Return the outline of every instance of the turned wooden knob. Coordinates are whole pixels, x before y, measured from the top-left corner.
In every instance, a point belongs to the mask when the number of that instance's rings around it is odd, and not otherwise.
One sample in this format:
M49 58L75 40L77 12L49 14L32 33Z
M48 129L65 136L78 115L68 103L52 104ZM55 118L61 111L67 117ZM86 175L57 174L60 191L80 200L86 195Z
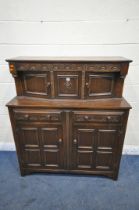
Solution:
M87 88L89 87L89 83L87 81L85 84Z
M88 116L84 116L84 119L87 120L90 118Z
M63 143L62 142L62 139L61 138L58 140L59 144Z
M107 116L107 120L111 120L113 118L111 116Z
M51 84L49 81L47 84L47 88L48 88L52 85Z
M29 115L27 114L26 113L25 118L28 119Z
M74 139L73 142L75 144L77 144L77 139Z
M47 118L50 120L51 119L51 115L47 115Z
M36 69L35 66L31 66L30 70L35 70Z

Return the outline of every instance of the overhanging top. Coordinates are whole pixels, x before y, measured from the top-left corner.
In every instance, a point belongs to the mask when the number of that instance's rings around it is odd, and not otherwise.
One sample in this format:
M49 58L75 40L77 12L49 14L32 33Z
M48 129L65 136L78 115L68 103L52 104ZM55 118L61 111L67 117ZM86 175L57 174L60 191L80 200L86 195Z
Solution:
M81 108L94 110L93 109L109 110L118 109L131 109L131 107L128 103L124 98L115 98L90 100L74 100L76 99L71 100L51 99L52 100L40 99L31 97L21 96L17 96L11 100L7 105L9 107L15 107L22 108L20 107L27 108L51 108L59 108L57 109L66 108L78 109Z
M22 62L26 61L33 62L45 62L54 61L59 62L63 61L74 62L79 62L77 61L82 62L132 62L132 60L122 57L116 56L98 56L100 57L94 56L62 56L64 57L60 56L55 57L53 56L32 56L34 57L30 56L20 56L18 57L6 59L7 62L17 62L15 61Z

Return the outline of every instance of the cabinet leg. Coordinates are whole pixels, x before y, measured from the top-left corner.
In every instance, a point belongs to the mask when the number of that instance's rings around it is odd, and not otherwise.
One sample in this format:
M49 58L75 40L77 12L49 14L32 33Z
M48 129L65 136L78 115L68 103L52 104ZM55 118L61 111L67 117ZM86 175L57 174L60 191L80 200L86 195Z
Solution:
M21 176L25 176L26 175L26 171L24 169L20 169L20 172Z
M118 173L114 173L112 177L114 181L115 179L115 181L118 180Z
M20 169L20 172L21 176L29 175L33 173L32 172L28 171L25 169Z
M117 173L108 175L106 176L116 181L117 179L118 181L118 174Z

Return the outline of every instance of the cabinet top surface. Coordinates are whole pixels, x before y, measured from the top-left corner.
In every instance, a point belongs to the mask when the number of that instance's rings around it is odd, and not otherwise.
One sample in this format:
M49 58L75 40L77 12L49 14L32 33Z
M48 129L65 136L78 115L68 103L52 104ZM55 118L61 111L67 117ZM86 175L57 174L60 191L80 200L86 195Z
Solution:
M20 62L24 61L23 62L27 61L32 62L32 61L35 62L41 62L54 61L59 62L57 61L61 62L60 61L76 62L80 61L78 62L132 62L132 60L122 57L118 56L98 56L100 57L94 56L62 56L64 57L60 56L55 57L53 56L32 56L34 57L30 56L20 56L18 57L6 59L7 62L16 62L16 61Z
M6 105L9 107L28 107L47 108L69 108L75 108L80 109L78 108L91 109L131 109L131 107L124 98L110 99L89 100L61 100L55 99L51 100L41 99L35 99L31 97L19 96L18 96L14 98Z

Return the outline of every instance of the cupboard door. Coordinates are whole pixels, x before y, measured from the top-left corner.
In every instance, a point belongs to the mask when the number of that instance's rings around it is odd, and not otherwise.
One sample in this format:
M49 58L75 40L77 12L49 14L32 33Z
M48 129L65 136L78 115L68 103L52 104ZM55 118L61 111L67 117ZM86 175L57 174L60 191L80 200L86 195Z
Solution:
M18 143L21 151L21 161L24 167L38 167L42 166L42 158L41 149L41 145L39 137L39 129L36 127L32 126L28 127L23 125L20 125L17 130L18 139Z
M97 98L112 97L114 93L114 89L115 77L113 73L108 74L100 73L94 73L88 72L86 73L86 77L85 90L86 94L85 94L87 98Z
M55 72L55 81L54 85L55 89L55 94L56 98L80 98L81 94L81 72L75 72L77 71L71 72L68 71L64 72L60 71L62 72Z
M72 130L70 139L71 151L70 149L71 170L75 170L110 171L114 171L118 163L119 159L119 154L123 141L122 137L121 124L123 112L109 111L105 112L99 111L73 111L71 124ZM109 117L110 120L107 120L107 117Z
M90 127L84 126L74 126L73 128L72 143L71 141L72 146L71 153L71 167L72 169L87 170L91 169L95 167L95 153L96 137L96 133L95 129Z
M71 168L75 170L96 170L101 171L99 170L106 171L110 171L114 170L114 167L118 157L116 157L116 150L119 140L119 130L114 128L110 129L106 126L102 126L105 128L99 128L93 125L88 125L84 124L82 125L78 125L74 126L73 131L72 141L71 160Z
M50 125L47 127L48 126L42 127L40 128L41 136L42 145L42 149L44 161L44 166L49 169L49 168L53 169L64 168L64 144L63 133L62 126L60 125Z
M50 98L50 92L51 86L49 72L38 73L32 72L29 72L22 74L22 81L23 95L31 96L35 97Z

